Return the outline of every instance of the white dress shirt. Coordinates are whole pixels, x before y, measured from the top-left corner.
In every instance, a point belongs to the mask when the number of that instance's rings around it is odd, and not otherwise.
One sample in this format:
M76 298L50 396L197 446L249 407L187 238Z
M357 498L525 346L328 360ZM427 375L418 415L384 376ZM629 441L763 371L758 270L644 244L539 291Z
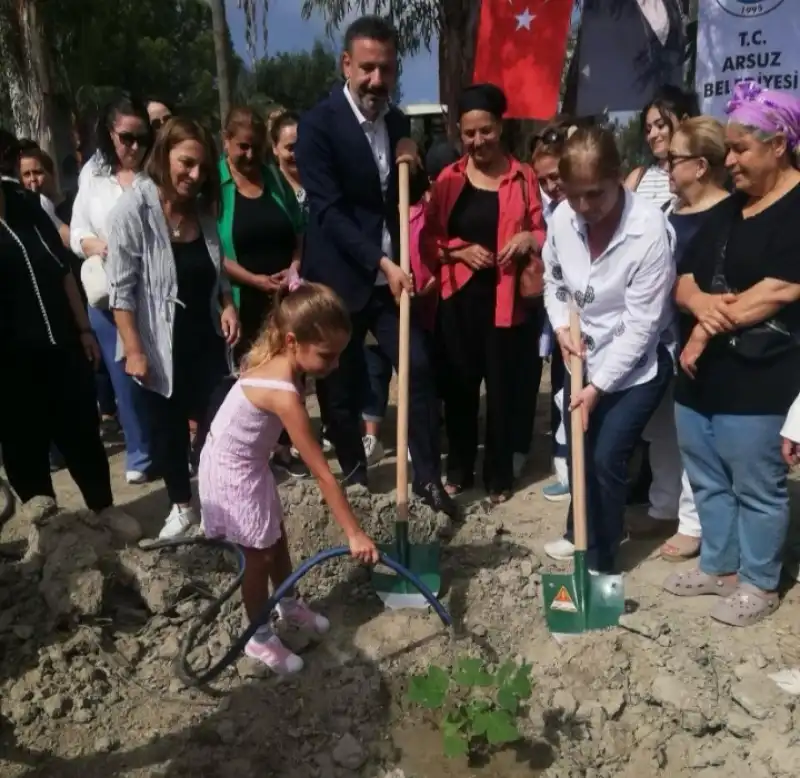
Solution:
M108 217L123 192L123 188L115 175L103 165L98 156L94 155L81 170L78 191L74 202L70 227L70 241L72 251L80 257L87 258L81 246L81 241L92 237L107 241L109 229Z
M57 215L53 201L45 195L39 192L41 206L45 213L46 213L57 230L60 230L64 225L63 221Z
M345 83L344 90L345 96L355 115L363 131L371 149L378 171L382 193L385 202L388 190L388 185L392 167L390 140L385 120L386 115L389 109L385 107L373 122L366 119L356 104L349 89L349 85ZM385 256L392 259L392 239L387 225L384 219L381 246ZM376 277L375 285L385 285L387 280L383 272L379 270Z
M781 432L781 436L790 440L796 443L800 443L800 395L795 400L790 408Z
M620 391L652 380L657 374L657 349L661 343L674 353L675 341L674 324L675 310L672 300L675 270L672 253L673 231L661 210L651 202L626 190L624 207L619 226L605 251L591 261L586 234L586 225L565 200L558 206L550 221L547 240L543 253L545 268L545 302L549 318L554 330L569 326L569 306L574 302L580 316L583 339L586 346L586 369L588 381L604 392Z

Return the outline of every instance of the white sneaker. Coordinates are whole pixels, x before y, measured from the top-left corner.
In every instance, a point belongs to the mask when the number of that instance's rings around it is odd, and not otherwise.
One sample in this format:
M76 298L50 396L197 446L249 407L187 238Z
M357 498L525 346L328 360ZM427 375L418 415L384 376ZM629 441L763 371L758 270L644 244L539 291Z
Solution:
M367 466L371 466L381 461L385 454L385 450L380 440L374 435L368 434L363 437L363 444L367 462Z
M568 561L573 558L575 550L574 544L563 538L545 544L543 548L545 553L551 558L558 561Z
M147 474L143 472L135 470L126 471L126 480L128 484L133 485L141 485L147 483L148 479Z
M192 507L181 507L177 505L173 505L172 509L166 520L162 529L159 534L159 539L167 539L182 537L192 526L201 523L195 511Z
M527 460L527 455L520 453L513 453L513 475L514 479L519 479L523 473Z

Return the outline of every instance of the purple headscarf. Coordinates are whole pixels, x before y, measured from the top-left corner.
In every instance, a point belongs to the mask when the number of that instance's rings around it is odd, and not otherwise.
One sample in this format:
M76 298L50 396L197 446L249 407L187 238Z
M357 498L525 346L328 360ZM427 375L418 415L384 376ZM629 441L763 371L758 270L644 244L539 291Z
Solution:
M736 84L733 95L726 108L729 123L734 123L759 129L771 135L780 133L785 134L790 151L800 148L800 99L788 92L766 89L754 81L748 80Z

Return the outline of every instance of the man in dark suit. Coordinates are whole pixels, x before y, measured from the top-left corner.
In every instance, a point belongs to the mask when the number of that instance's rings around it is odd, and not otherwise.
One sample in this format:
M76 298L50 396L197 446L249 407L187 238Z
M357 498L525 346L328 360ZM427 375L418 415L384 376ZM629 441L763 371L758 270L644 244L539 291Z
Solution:
M296 156L301 180L308 197L310 216L304 242L303 277L332 287L343 299L350 310L354 331L336 372L318 384L320 400L339 462L350 483L367 484L366 461L359 424L365 378L364 341L367 331L372 332L381 349L397 368L399 317L396 303L403 289L413 292L413 281L399 266L399 233L397 160L417 160L416 145L411 141L409 119L388 101L397 80L397 41L395 29L381 17L365 16L352 23L346 32L342 66L347 84L335 87L329 96L304 115L299 126ZM414 473L414 492L433 508L453 515L456 507L443 488L440 475L439 414L432 373L421 329L412 322L409 437Z

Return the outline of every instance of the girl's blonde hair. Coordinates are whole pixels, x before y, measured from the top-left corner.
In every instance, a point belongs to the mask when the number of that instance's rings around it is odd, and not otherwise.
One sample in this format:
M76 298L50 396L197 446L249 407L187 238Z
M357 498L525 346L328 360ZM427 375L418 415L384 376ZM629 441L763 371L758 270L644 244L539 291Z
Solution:
M708 163L710 176L715 182L722 183L726 181L727 175L725 164L727 152L724 127L720 122L709 116L699 116L681 121L676 131L686 138L689 153L694 157L705 159Z
M276 293L273 307L258 337L243 361L242 370L250 369L261 365L282 353L287 335L293 333L299 344L316 344L324 342L333 333L351 334L351 324L348 312L341 298L328 287L317 283L302 282L291 290L284 288Z

